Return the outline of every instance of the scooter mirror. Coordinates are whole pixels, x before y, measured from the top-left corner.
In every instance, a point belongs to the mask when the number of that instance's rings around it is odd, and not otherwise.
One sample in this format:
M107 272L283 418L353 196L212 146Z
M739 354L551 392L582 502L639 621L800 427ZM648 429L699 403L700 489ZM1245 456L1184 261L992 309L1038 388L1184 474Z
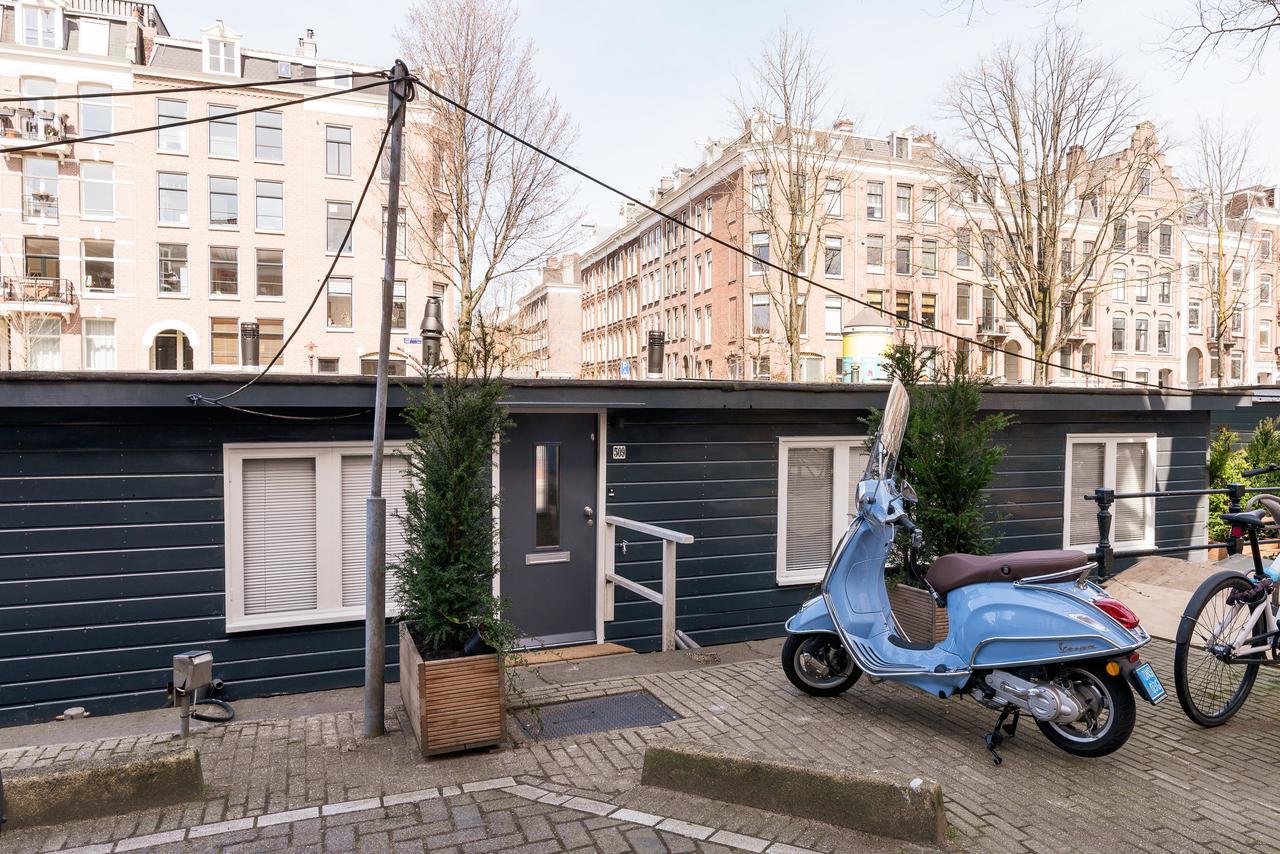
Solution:
M900 487L899 494L904 501L913 505L918 504L918 497L916 492L909 482L902 480Z

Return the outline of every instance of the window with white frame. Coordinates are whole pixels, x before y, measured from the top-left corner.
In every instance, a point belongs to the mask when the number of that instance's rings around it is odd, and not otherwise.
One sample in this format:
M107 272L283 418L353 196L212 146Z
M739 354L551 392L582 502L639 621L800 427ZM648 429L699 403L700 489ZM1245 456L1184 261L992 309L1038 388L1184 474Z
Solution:
M82 215L87 218L96 219L114 219L114 175L113 164L87 161L80 164L80 171L82 198Z
M188 126L173 126L187 119L187 105L185 101L166 99L157 99L157 151L161 153L186 154L188 147Z
M76 20L79 32L79 42L78 49L80 53L102 56L108 56L110 48L110 24L106 20L81 17Z
M840 236L825 236L824 241L824 254L823 263L824 275L830 278L841 278L843 274L843 258L842 254L843 240Z
M778 584L809 584L821 579L829 563L834 547L852 519L857 483L866 463L865 439L861 437L814 438L804 437L779 438L778 483L777 552L776 575Z
M60 17L59 8L51 7L28 6L23 7L22 32L22 42L25 46L48 48L60 48L57 33L59 29Z
M824 183L824 206L827 217L838 218L843 217L843 205L842 201L843 191L843 185L840 178L827 178Z
M95 96L82 98L80 102L80 125L79 132L81 136L92 136L111 133L113 129L113 115L112 98L107 94L111 91L109 86L93 84L80 84L79 91L82 96ZM112 139L99 139L100 143L111 144Z
M1113 434L1083 435L1067 435L1066 448L1064 505L1066 509L1063 537L1064 548L1091 549L1098 543L1097 505L1079 499L1100 487L1112 488L1118 493L1155 491L1156 485L1156 438L1154 434ZM1112 507L1113 517L1110 541L1117 548L1155 547L1155 508L1153 498L1118 499Z
M83 349L84 367L89 370L109 370L117 368L117 353L115 320L104 318L84 318L82 322L83 326Z
M226 616L228 632L363 619L364 612L365 504L370 474L370 457L364 443L339 443L323 445L292 444L224 446L224 491L226 511ZM387 496L387 560L394 563L404 551L405 541L398 515L405 512L404 492L410 482L406 460L390 452L384 459L383 494ZM395 607L389 593L388 607Z
M206 64L205 71L211 73L238 75L238 42L227 39L208 38L206 42Z
M238 155L238 119L232 106L210 105L208 109L208 150L211 157L235 159Z

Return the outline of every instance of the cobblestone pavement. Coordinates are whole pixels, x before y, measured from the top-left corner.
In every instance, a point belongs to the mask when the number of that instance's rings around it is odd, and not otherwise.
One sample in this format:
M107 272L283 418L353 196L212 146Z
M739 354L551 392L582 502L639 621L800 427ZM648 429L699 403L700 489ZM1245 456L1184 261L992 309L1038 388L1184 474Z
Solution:
M1173 697L1157 709L1142 703L1134 736L1120 752L1097 761L1072 758L1051 746L1031 724L1003 747L1004 765L993 767L981 741L995 716L968 700L940 701L903 686L864 680L839 699L812 699L793 690L772 658L707 667L563 685L526 685L525 699L538 703L646 688L684 717L667 725L532 743L522 740L498 752L417 762L401 717L389 717L390 737L364 741L354 712L239 724L198 732L191 741L201 751L208 791L204 801L116 818L6 833L0 843L3 850L38 851L93 846L101 852L151 844L162 850L546 850L728 850L706 830L736 834L718 838L730 847L785 852L788 846L820 851L899 851L903 847L834 828L637 785L645 744L674 739L714 743L790 758L822 760L937 779L943 787L955 848L984 851L1080 850L1185 851L1280 851L1280 828L1268 821L1274 799L1267 785L1256 791L1241 760L1278 727L1280 678L1265 670L1242 712L1227 726L1205 731L1186 720ZM0 752L0 769L170 745L157 736ZM1146 651L1167 685L1172 686L1172 645L1156 641ZM237 820L223 832L190 839L182 829ZM428 798L398 802L394 794L440 788ZM673 820L653 827L633 818L638 815ZM339 805L341 811L322 814L323 805Z

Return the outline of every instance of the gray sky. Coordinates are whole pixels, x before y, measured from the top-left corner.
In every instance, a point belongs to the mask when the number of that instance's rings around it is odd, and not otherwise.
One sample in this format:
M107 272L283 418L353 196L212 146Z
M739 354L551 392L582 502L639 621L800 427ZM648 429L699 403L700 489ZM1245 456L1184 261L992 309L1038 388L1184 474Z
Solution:
M1045 12L1013 0L986 0L987 13L966 27L963 16L941 14L939 0L811 0L807 2L761 2L757 0L641 0L626 3L595 0L517 0L523 32L536 44L538 73L566 106L580 130L573 159L579 166L645 199L658 177L699 158L699 141L732 131L730 101L754 51L789 15L794 25L811 29L831 71L832 85L864 133L879 135L904 126L938 130L937 103L946 81L995 45L1008 40L1030 40L1045 21ZM1192 0L1083 0L1057 17L1062 22L1080 28L1099 49L1142 85L1150 99L1150 115L1174 142L1190 142L1198 115L1225 114L1230 122L1256 125L1255 154L1263 158L1280 131L1280 118L1267 111L1280 69L1280 42L1259 71L1251 75L1241 59L1230 55L1183 69L1158 51L1168 25ZM388 66L396 53L395 30L403 20L404 0L365 0L353 15L351 2L320 0L264 3L259 0L219 0L217 13L233 28L245 33L245 46L287 50L307 26L315 30L321 55ZM199 3L158 1L161 12L174 35L192 37L213 18ZM607 227L617 221L618 198L593 186L583 186L578 197L590 220ZM1263 161L1258 165L1280 184L1279 163Z

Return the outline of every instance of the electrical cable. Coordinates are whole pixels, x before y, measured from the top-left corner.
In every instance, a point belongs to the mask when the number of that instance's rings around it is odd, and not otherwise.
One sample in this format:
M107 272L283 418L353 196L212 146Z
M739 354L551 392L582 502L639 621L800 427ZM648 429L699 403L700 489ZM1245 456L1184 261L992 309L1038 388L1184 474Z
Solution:
M207 697L192 702L189 716L193 719L200 721L212 723L229 723L235 719L235 711L229 703L217 698ZM221 708L226 714L220 715L212 715L196 712L195 707L205 705Z
M388 85L388 80L379 81L359 86L306 96L286 101L272 103L216 115L206 116L158 125L107 132L72 138L65 137L38 143L11 147L4 150L5 154L12 155L74 143L85 143L104 139L121 137L205 123L216 120L221 120L337 96Z
M94 99L153 95L162 97L166 95L250 88L256 88L344 80L367 76L386 76L387 72L379 70L321 77L301 78L285 78L273 80L209 84L150 90L124 90L43 96L35 95L12 96L0 98L0 104Z
M874 310L887 318L917 326L960 342L964 342L991 352L998 352L1046 367L1060 367L1047 360L1020 353L1011 353L995 345L982 342L957 333L942 329L911 317L904 318L890 310L842 292L805 276L788 270L770 261L758 257L744 249L690 225L566 161L436 90L415 76L413 81L431 95L563 168L682 228L686 229L759 264L864 307ZM1191 396L1193 392L1141 381L1111 377L1096 372L1072 368L1070 373L1100 379L1108 382L1154 389L1166 394Z
M276 363L300 330L326 288L343 253L339 251L335 255L304 313L266 366L256 375L231 392L211 398L198 393L188 395L188 399L193 405L210 404L225 406L222 402L242 392L260 380ZM409 98L400 100L396 115L390 118L383 130L376 156L353 210L352 215L339 247L347 245L370 187L380 168L382 156L393 125L400 111L405 111ZM288 420L333 420L328 417L284 416L275 416ZM251 414L267 414L240 409ZM356 413L342 419L363 413Z

